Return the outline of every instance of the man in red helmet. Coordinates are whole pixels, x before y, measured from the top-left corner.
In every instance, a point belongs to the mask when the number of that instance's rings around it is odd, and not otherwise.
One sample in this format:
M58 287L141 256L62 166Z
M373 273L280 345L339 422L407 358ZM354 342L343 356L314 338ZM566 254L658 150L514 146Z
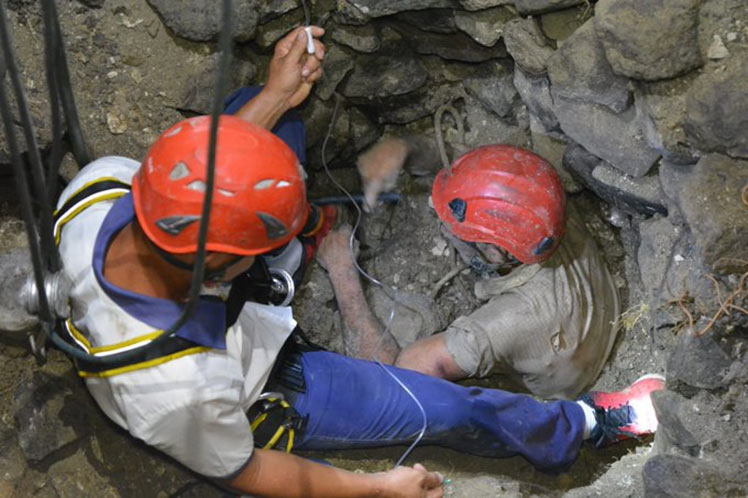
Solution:
M543 398L575 398L596 380L616 338L619 301L616 286L591 236L574 213L568 216L564 192L558 175L549 163L528 150L495 144L471 150L436 175L432 190L433 207L442 223L442 233L474 271L483 277L476 282L476 295L487 302L469 315L458 318L444 331L400 349L391 335L383 336L382 328L366 308L348 245L349 231L333 234L322 244L320 258L328 269L345 325L343 333L358 337L346 343L361 346L348 354L368 358L376 346L383 361L451 380L500 372L513 378L524 389ZM410 143L399 139L388 139L361 156L359 166L370 198L374 198L384 176L395 174L406 159Z
M265 257L277 257L303 232L309 212L302 169L291 147L271 132L286 110L304 100L319 72L324 48L318 41L314 58L306 54L306 33L299 27L277 44L265 89L237 109L237 116L221 116L218 125L215 178L206 245L205 286L190 316L168 338L161 333L176 324L189 297L206 184L209 117L188 118L162 133L141 163L123 157L103 157L83 168L61 195L55 219L55 234L66 274L72 282L70 318L63 323L67 341L97 358L128 351L131 357L106 366L94 361L76 361L77 369L102 410L119 426L195 471L247 495L295 497L441 497L442 477L418 465L375 474L357 474L306 460L271 448L316 450L408 444L420 433L424 444L435 444L489 457L523 456L539 468L560 471L574 462L584 438L606 445L630 434L652 433L657 424L648 394L662 384L639 382L626 394L594 393L584 401L539 402L528 396L459 386L435 377L306 347L289 338L296 326L289 306L274 306L252 301L257 286L268 284L250 274ZM623 400L638 399L637 407ZM323 30L311 28L316 38Z

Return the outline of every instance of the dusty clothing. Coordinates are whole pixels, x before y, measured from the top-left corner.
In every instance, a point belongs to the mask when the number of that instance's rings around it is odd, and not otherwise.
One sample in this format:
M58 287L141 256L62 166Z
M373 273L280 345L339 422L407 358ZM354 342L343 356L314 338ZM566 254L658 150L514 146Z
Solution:
M478 282L475 293L481 298L491 298L488 302L468 316L458 318L445 332L446 347L460 368L473 376L484 376L494 372L510 375L533 394L547 398L570 398L577 395L597 378L615 340L617 329L616 320L619 313L619 298L612 278L593 239L572 210L565 235L557 251L549 260L539 264L519 266L506 276Z
M274 307L246 302L236 323L226 328L224 302L213 296L202 296L193 317L177 332L177 336L193 343L193 347L168 356L122 369L93 373L81 373L91 394L105 413L115 422L136 437L168 454L199 473L212 477L227 477L243 468L253 452L253 437L245 412L259 396L281 347L295 326L290 307ZM114 286L103 277L103 264L107 249L116 234L133 219L132 199L126 188L140 163L121 157L104 157L85 167L64 191L58 204L59 209L71 198L75 203L67 209L71 216L62 216L56 228L60 238L59 247L65 270L75 284L71 293L72 317L65 325L70 338L86 351L99 355L115 353L148 343L159 331L169 327L181 315L181 306L171 301L136 294ZM87 198L76 202L76 195L83 188L102 181L122 182L125 188L112 188Z

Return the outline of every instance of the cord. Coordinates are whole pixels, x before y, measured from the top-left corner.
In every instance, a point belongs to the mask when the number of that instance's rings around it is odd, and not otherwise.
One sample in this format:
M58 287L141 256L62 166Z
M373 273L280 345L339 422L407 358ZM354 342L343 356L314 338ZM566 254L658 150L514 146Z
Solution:
M124 352L106 356L96 356L83 351L66 342L55 329L55 323L45 290L44 276L50 260L60 256L52 240L52 228L45 229L51 222L51 208L45 204L48 194L41 162L32 157L31 169L38 200L42 203L41 234L34 220L32 203L26 175L16 140L9 101L6 94L4 81L0 79L0 111L11 153L15 179L27 232L37 290L42 328L54 345L73 358L98 365L105 365L110 368L126 364L140 353L152 349L170 338L191 316L198 302L204 274L205 249L214 183L215 157L218 123L227 79L231 48L231 0L223 0L222 27L219 42L221 56L219 61L212 107L205 196L203 202L198 238L198 249L190 289L189 298L177 320L147 345ZM19 107L30 156L38 152L22 86L18 78L18 73L7 27L8 23L3 6L0 1L0 44L3 53L0 57L0 75L9 74ZM56 33L56 39L61 40L53 1L42 2L46 21L51 24L44 33ZM67 74L66 69L59 62L55 69ZM61 91L64 110L68 112L65 103L65 91ZM60 41L56 56L65 49ZM70 81L63 75L61 81ZM47 44L46 49L50 48L54 44Z
M353 253L353 246L356 233L360 225L363 215L362 209L355 201L353 196L331 174L326 158L326 150L336 119L342 97L335 93L335 104L330 122L321 149L321 159L325 172L332 183L350 200L357 212L357 217L349 239L349 248ZM377 354L381 344L381 337L380 343L373 354L373 359L415 402L423 418L423 424L417 437L396 462L394 467L400 466L405 461L412 451L421 441L428 427L428 418L422 404L411 390L389 369L380 361ZM364 270L354 257L353 263L358 272L373 284L385 290L385 285ZM399 303L393 298L393 304L387 324L383 332L382 338L388 333L395 314L396 307Z

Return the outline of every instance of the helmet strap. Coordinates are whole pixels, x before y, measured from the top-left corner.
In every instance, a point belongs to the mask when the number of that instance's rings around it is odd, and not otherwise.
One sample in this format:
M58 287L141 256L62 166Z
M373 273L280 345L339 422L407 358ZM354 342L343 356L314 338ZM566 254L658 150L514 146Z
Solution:
M149 239L145 237L158 255L166 262L175 267L185 271L194 272L195 266L193 263L189 263L179 259L172 254L159 247ZM216 269L212 270L205 270L203 278L203 282L214 283L222 281L228 268L236 262L236 261L227 263Z
M501 265L488 262L485 258L473 243L467 242L460 239L450 232L445 225L441 224L441 228L442 234L447 238L458 253L463 261L470 266L470 268L482 277L488 277L498 270Z

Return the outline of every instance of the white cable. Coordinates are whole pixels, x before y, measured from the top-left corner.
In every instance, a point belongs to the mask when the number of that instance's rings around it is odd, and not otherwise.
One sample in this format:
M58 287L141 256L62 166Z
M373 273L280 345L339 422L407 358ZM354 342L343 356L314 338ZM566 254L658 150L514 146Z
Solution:
M373 360L411 397L418 407L423 418L423 425L417 437L396 462L394 467L400 466L420 442L425 434L428 426L427 416L422 404L411 390L389 369L378 359L378 352L381 346L382 338L388 334L398 303L393 298L393 304L388 321L379 343L373 354ZM336 93L335 97L336 101L330 123L321 148L321 160L326 173L333 184L346 195L357 212L357 218L349 239L349 248L353 254L353 246L355 235L360 225L363 213L361 208L355 201L352 196L331 174L325 156L326 148L333 129L341 99ZM381 288L385 287L383 283L372 276L360 267L354 256L353 261L358 272L372 283Z

